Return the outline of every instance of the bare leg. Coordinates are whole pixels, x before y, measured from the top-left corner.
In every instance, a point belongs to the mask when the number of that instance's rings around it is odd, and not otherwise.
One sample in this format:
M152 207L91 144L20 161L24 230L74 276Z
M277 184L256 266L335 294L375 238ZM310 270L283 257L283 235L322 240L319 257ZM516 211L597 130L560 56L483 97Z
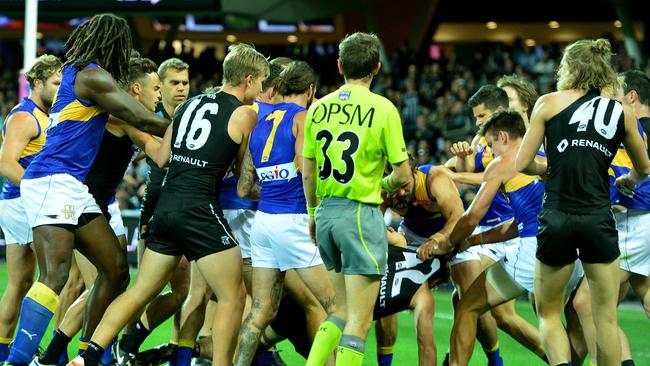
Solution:
M140 270L133 286L113 301L107 309L99 325L93 335L92 341L105 349L118 333L152 298L158 294L168 281L180 258L179 256L170 256L157 253L145 248Z
M569 361L570 355L570 350L568 337L561 320L562 311L564 303L564 295L565 288L573 270L574 264L567 265L562 267L552 267L544 264L537 260L535 270L536 306L540 323L540 330L548 359L552 365Z
M462 299L463 295L469 288L474 281L481 274L481 262L474 260L470 260L450 267L450 275L456 288L459 299ZM498 341L496 322L490 313L485 313L479 317L478 324L477 339L484 349L489 350L494 348Z
M618 275L619 267L619 260L617 259L609 263L600 263L594 264L582 263L589 283L589 287L591 294L591 301L596 329L597 343L597 364L601 366L618 366L621 361L621 356L620 341L618 338L617 308L619 283Z
M7 286L0 302L0 338L12 338L18 321L22 301L25 296L32 285L34 281L36 261L36 256L29 245L10 244L6 246L6 256L8 276L8 281Z
M239 247L235 247L202 258L197 261L198 268L209 286L214 293L218 300L216 307L213 326L213 366L231 366L237 342L237 338L240 328L245 299L245 291L242 276L242 261ZM219 268L219 274L214 273L214 268Z

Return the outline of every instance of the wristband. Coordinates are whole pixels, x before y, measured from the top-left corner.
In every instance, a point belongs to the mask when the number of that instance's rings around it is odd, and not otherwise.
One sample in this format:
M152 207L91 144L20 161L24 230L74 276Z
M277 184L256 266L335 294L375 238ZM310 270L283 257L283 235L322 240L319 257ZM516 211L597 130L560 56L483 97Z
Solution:
M385 177L382 180L382 187L386 192L391 193L395 192L399 187L400 186L394 187L392 186L390 182L390 175Z
M307 212L310 218L313 218L314 216L316 207L307 207Z

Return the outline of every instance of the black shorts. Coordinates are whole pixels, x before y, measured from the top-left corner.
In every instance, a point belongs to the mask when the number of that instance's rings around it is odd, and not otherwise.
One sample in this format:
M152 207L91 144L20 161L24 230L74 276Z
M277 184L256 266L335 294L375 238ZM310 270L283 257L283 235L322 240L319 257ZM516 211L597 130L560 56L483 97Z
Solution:
M150 234L145 243L147 248L161 254L178 256L183 255L190 261L194 261L206 256L234 247L238 245L220 209L216 208L211 203L202 206L174 211L164 212L160 210L155 211L149 230Z
M390 315L395 314L408 309L414 296L421 286L425 281L436 284L442 281L446 278L446 259L437 257L422 262L414 259L416 253L410 250L393 246L388 246L388 269L385 275L381 277L379 293L373 311L373 319L377 320ZM408 255L410 259L405 256Z
M271 329L281 336L287 338L292 344L297 352L305 358L307 358L311 347L310 339L307 330L306 316L303 308L294 300L288 296L284 296L280 304L277 315L270 325Z
M162 170L156 167L152 167L152 169L146 183L145 193L144 194L141 205L139 227L140 239L147 239L149 232L148 225L154 213L160 194L165 176L165 170Z
M619 257L618 236L613 212L608 211L583 215L567 213L556 209L542 209L538 217L539 231L537 238L538 243L536 255L537 259L549 266L562 266L572 263L578 258L585 263L610 263Z

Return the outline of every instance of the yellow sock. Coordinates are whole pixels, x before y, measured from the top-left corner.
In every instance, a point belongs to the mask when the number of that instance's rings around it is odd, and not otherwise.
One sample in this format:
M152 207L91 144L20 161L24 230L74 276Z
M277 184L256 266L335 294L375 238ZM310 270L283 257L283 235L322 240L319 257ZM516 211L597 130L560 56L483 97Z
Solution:
M492 353L499 349L499 341L497 341L495 345L493 347L489 349L483 348L484 352L488 353Z
M386 347L377 347L377 352L378 354L382 354L386 355L387 354L392 354L393 352L393 346L390 346Z
M342 322L336 320L332 321L331 317L322 323L317 333L310 350L306 366L323 366L338 344L343 334L342 331ZM338 321L341 324L337 324Z
M353 349L340 346L339 345L336 360L336 366L361 366L364 358L364 354Z
M535 352L535 354L541 357L545 356L545 349L543 345L544 344L540 344L537 348Z
M184 340L182 339L178 341L177 345L180 347L185 347L193 349L195 344L195 341L193 340Z
M4 344L8 345L9 344L13 341L13 338L4 338L0 337L0 344Z

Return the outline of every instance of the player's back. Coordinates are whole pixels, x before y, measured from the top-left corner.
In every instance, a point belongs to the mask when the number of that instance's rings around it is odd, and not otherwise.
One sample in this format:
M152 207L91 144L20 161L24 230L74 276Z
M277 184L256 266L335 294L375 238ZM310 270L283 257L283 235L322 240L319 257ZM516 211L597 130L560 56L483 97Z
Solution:
M78 72L90 68L95 68L100 66L91 63L79 69L71 65L65 66L62 73L62 79L49 115L49 124L47 130L47 139L40 153L34 159L25 173L24 178L29 179L42 177L57 174L69 174L83 183L98 151L108 117L108 113L104 112L95 104L81 100L75 93L74 85Z
M629 197L621 194L615 185L615 179L630 172L633 167L631 160L624 146L620 145L613 160L609 169L610 184L611 202L614 204L618 204L628 208L650 211L650 178L647 178L635 187L633 196ZM639 132L642 136L645 143L647 144L647 136L645 133L640 121L637 121Z
M258 202L239 197L237 193L238 178L234 173L231 167L226 174L221 184L219 193L220 205L222 209L244 209L257 210ZM255 111L258 116L258 123L273 111L274 106L273 104L259 101L255 101L253 105L249 107Z
M608 169L625 133L623 109L620 102L600 96L598 90L591 90L546 122L546 136L548 163L548 175L544 207L553 208L569 213L578 214L604 212L610 208Z
M38 135L30 140L22 152L18 162L25 170L31 162L41 150L45 143L46 139L46 135L45 130L49 122L47 113L43 110L29 98L25 98L10 111L6 118L8 121L16 112L24 112L29 114L35 119L35 123L38 129ZM2 192L0 195L0 199L12 199L20 196L20 187L13 184L10 180L6 179L2 188ZM4 141L6 133L7 124L5 123L2 128L2 137Z
M136 149L128 134L120 137L113 134L107 129L105 129L99 150L84 183L87 185L89 192L94 197L97 204L105 211L109 205L109 201L114 197L117 188L122 180Z
M514 218L517 223L520 237L533 237L537 235L538 229L537 217L541 209L545 187L544 182L538 177L519 173L504 184L503 191L514 214Z
M305 110L305 108L293 103L279 103L274 105L272 112L266 116L259 115L259 122L251 133L249 147L261 186L260 198L258 206L259 211L273 214L306 213L306 203L302 183L302 176L295 161L296 157L295 150L296 139L293 132L294 128L294 118L296 114Z
M442 214L441 208L429 192L428 178L432 165L428 164L418 167L416 174L416 185L414 201L408 204L407 210L403 218L402 225L421 237L428 237L434 234L444 227L446 219Z
M479 226L495 226L503 222L510 220L513 216L513 211L503 196L497 195L493 200L487 212L480 221ZM487 141L483 135L479 140L476 146L475 163L475 172L484 172L489 163L494 159L494 155L492 149L487 145Z
M167 175L158 204L158 208L166 211L196 207L210 203L218 205L218 192L222 180L237 154L240 145L232 140L228 133L228 125L231 115L242 103L233 95L223 92L219 92L215 94L202 94L188 100L179 106L175 112L172 136L170 162Z
M336 91L326 96L310 107L305 123L305 156L313 152L319 172L319 181L316 194L321 197L341 197L365 203L378 204L382 202L380 194L382 177L387 159L393 163L402 162L406 153L402 135L400 115L394 105L387 99L371 92L368 88L353 84L345 84Z

